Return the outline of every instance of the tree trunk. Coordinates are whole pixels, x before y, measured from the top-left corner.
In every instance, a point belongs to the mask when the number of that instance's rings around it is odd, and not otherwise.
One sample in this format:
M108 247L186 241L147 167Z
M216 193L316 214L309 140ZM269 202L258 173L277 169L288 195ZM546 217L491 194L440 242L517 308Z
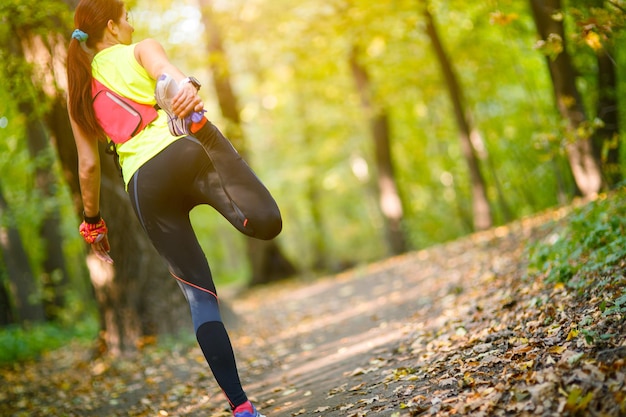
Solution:
M41 280L44 296L43 301L48 319L55 319L65 304L64 299L65 290L69 287L69 279L63 251L63 239L60 230L60 214L58 205L42 205L43 218L39 230L39 235L44 244L44 256L42 262ZM53 150L50 145L48 136L43 123L35 117L34 107L29 102L21 102L19 106L20 112L26 117L27 123L26 131L29 151L31 159L36 166L35 177L35 188L40 194L41 201L54 201L54 190L58 185L53 165Z
M562 117L566 122L566 130L569 137L566 140L566 150L570 167L576 184L583 197L590 198L596 195L602 187L601 170L593 152L592 139L579 134L579 128L587 120L580 95L576 86L575 73L568 51L562 19L555 19L556 12L561 10L561 0L530 0L532 10L539 35L543 40L555 39L561 43L561 51L553 58L547 57L548 65L553 84L557 107Z
M47 319L56 319L60 310L64 305L64 289L69 286L69 279L63 251L63 241L60 229L60 213L57 204L42 204L55 200L55 189L58 185L54 170L54 152L49 143L49 138L44 123L39 119L34 103L45 99L42 91L35 91L37 98L30 97L19 84L9 83L10 92L16 99L18 109L25 119L26 137L30 158L35 167L35 188L42 202L40 211L42 215L39 231L39 235L44 244L44 256L42 260L40 281L42 288L42 299ZM51 56L40 37L31 37L29 33L21 28L14 28L15 32L21 36L13 37L9 40L8 48L17 59L24 60L34 66ZM6 75L11 79L19 79L23 74L19 73L17 68L9 67Z
M38 322L44 320L44 309L38 296L40 292L31 268L28 257L18 230L12 223L12 216L0 184L0 218L5 220L6 224L0 226L0 258L5 266L11 290L13 303L15 307L15 315L19 322Z
M311 257L310 270L316 272L331 271L335 272L336 268L331 268L329 256L326 243L326 232L321 204L319 179L315 170L312 170L307 176L305 182L305 193L308 205L308 212L312 226L307 236L311 245ZM298 89L297 93L297 113L301 120L303 140L305 149L315 149L314 143L315 139L309 122L309 118L307 113L306 98L302 90ZM298 77L297 85L300 86L300 74ZM311 163L315 166L315 161Z
M597 116L603 123L602 127L597 129L593 138L594 152L596 158L601 164L604 183L610 188L620 183L622 179L620 160L619 119L618 114L617 79L615 65L611 57L613 48L600 50L597 55L598 69L597 77L598 83L598 99L596 112Z
M326 242L324 236L324 223L322 217L322 213L320 205L320 197L319 182L312 176L306 180L306 194L308 202L309 213L313 226L311 233L312 253L312 258L311 269L314 271L327 271L329 268L326 246Z
M16 322L14 315L11 298L10 296L7 282L5 282L4 277L7 273L2 262L0 262L0 328ZM0 261L2 260L1 252L0 254Z
M357 48L353 47L349 61L353 76L360 95L362 106L369 120L370 128L374 143L379 195L379 205L385 221L385 230L389 251L394 255L406 252L407 244L402 226L403 214L403 206L396 182L391 153L388 114L386 109L381 108L374 103L370 78L366 70L359 61Z
M232 88L229 65L225 54L220 30L214 19L212 12L212 0L198 0L202 11L202 18L207 34L207 41L210 66L213 76L214 87L223 117L228 121L228 125L224 128L224 135L229 138L242 157L246 159L247 153L244 134L240 118L240 111L237 99ZM250 286L266 283L283 279L295 274L296 270L293 265L283 254L275 240L266 241L245 237L249 262L251 266L251 277L249 282Z
M43 216L39 230L39 234L44 244L44 256L42 262L42 271L41 281L44 292L44 304L48 319L55 319L65 304L65 289L69 287L69 278L63 251L63 240L60 228L60 213L58 205L42 205ZM35 179L35 187L43 201L54 201L58 180L54 170L54 151L50 143L50 139L44 123L36 113L34 103L29 100L20 100L18 106L20 111L26 119L26 130L29 153L32 161L36 164ZM41 38L37 36L31 37L25 32L20 46L16 43L15 49L19 49L19 55L25 58L32 65L42 62L47 62L52 66L52 58L49 51ZM43 91L39 91L41 98L45 100ZM19 92L15 90L15 96L20 97Z
M426 23L426 31L431 41L432 46L444 76L451 102L453 106L455 119L459 130L459 136L461 148L468 167L471 182L473 207L473 225L475 230L486 230L494 224L487 194L487 188L480 169L477 153L472 140L479 133L472 125L469 113L465 108L462 90L450 61L444 49L432 16L428 9L428 4L423 4L423 13Z

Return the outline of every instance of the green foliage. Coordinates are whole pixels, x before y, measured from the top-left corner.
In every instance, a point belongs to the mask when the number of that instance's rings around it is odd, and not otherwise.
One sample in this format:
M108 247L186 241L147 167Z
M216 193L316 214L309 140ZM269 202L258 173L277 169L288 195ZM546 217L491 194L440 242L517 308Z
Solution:
M285 229L281 236L290 257L311 265L314 236L322 235L326 252L338 260L349 259L358 262L385 256L381 216L377 206L374 159L370 135L347 60L352 45L358 45L372 80L375 98L389 110L392 136L392 151L398 184L406 202L404 225L413 247L420 248L459 237L471 231L471 188L444 82L425 33L420 12L421 2L403 0L392 2L286 0L234 1L214 3L213 17L222 30L233 83L241 106L250 163L276 196L285 218ZM542 53L535 49L537 34L527 1L468 2L457 0L430 0L430 8L437 21L444 45L452 60L484 144L481 163L497 225L564 202L556 198L574 188L565 157L563 130L553 100L551 82ZM166 48L181 66L203 77L210 57L182 52L180 39L159 31L174 24L196 29L199 16L192 13L193 2L179 1L167 14L161 13L151 1L149 8L139 0L135 17L138 39L145 33L170 43ZM213 92L204 89L212 120L222 127ZM186 31L185 41L201 50L206 39L201 32ZM354 170L355 160L367 168L366 174L358 177ZM317 204L322 224L312 220L312 204Z
M228 284L235 284L245 286L246 280L249 275L248 264L243 262L242 255L245 251L245 243L229 223L224 220L215 210L207 206L200 206L191 211L190 218L203 250L208 254L214 279L221 285Z
M22 115L24 117L30 117L34 120L43 115L49 105L46 95L42 94L40 81L33 76L32 71L36 58L25 59L20 49L30 49L30 53L36 51L38 42L47 44L51 38L60 35L69 39L69 33L63 33L69 25L72 19L68 5L61 0L5 0L0 5L0 88L14 93L13 101L32 104L32 111L36 114ZM56 69L52 67L47 70Z
M64 326L52 323L26 325L24 326L14 325L6 327L0 329L0 365L33 359L48 351L58 348L72 341L88 342L93 340L98 330L98 322L95 316L90 316L70 325Z
M51 29L58 28L58 19L67 20L71 20L70 10L65 2L58 0L4 0L0 5L0 20L4 22L10 22L13 28L27 28L37 34L48 35ZM3 35L9 35L3 32L8 28L2 24Z
M625 214L626 200L626 188L623 188L610 197L604 196L591 203L576 209L567 217L565 225L556 229L546 240L531 247L529 269L532 275L540 275L545 277L548 282L559 283L568 283L573 286L582 287L588 284L585 276L590 274L594 277L604 275L609 273L626 258L626 218ZM576 276L581 279L572 280ZM625 303L619 301L619 306Z

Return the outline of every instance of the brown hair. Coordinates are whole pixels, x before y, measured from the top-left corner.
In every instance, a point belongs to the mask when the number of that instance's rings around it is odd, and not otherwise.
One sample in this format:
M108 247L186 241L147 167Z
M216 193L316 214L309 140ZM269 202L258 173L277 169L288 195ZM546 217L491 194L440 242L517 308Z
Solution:
M92 71L91 64L96 43L102 40L108 21L119 22L124 10L124 3L120 0L81 0L75 10L74 21L75 28L89 35L82 46L78 39L71 39L67 57L67 69L69 96L69 111L72 118L86 135L94 136L101 140L105 140L105 135L95 116L92 103Z

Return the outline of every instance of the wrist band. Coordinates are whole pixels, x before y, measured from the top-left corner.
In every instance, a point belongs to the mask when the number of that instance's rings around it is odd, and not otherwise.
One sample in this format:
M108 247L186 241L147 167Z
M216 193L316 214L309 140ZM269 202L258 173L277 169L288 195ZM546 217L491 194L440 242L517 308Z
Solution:
M101 214L99 210L97 214L97 215L92 217L86 216L83 210L83 216L85 223L90 224L97 224L101 219Z

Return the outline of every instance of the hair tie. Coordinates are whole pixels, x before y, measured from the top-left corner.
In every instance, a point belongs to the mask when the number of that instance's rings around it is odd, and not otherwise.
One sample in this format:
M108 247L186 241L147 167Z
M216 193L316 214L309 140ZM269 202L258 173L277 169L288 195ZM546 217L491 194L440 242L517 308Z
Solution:
M88 38L88 34L84 32L79 29L75 29L71 36L72 38L77 40L80 42L85 42Z

